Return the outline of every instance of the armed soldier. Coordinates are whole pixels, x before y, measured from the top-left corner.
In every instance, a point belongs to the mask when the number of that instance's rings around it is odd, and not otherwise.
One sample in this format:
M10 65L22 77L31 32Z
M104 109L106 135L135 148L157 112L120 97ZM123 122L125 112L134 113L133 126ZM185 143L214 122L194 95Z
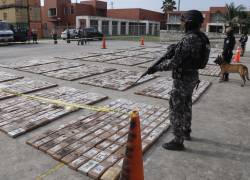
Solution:
M162 145L164 149L171 150L184 150L184 140L192 140L190 135L191 131L192 107L192 95L194 88L200 83L199 78L198 69L205 68L209 58L210 50L210 43L206 35L200 31L201 26L204 20L201 12L196 10L190 10L182 16L181 22L184 26L185 30L185 35L181 41L175 46L175 51L171 59L166 59L160 63L150 67L147 72L147 74L153 74L158 71L165 71L172 70L173 86L171 93L171 97L169 102L170 108L170 116L171 126L173 130L174 139L169 142Z
M222 54L225 61L229 64L231 64L231 62L233 55L233 49L234 51L236 41L234 35L233 29L230 27L226 29L226 35L227 35L225 39L224 40L223 52ZM227 73L226 72L223 76L223 81L229 81L229 74Z

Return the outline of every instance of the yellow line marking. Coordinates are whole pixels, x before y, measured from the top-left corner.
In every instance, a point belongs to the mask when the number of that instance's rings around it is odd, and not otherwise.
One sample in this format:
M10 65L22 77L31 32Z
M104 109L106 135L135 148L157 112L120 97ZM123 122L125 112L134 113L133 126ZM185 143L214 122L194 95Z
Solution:
M60 163L58 164L45 172L42 174L36 177L36 180L42 180L48 176L54 173L63 167L65 165L62 163Z
M124 113L117 110L112 109L105 107L92 106L88 105L72 103L69 103L59 100L50 99L37 96L29 95L17 92L10 90L1 88L0 91L1 92L12 94L18 96L22 96L31 99L39 100L40 101L49 103L54 104L56 105L66 107L64 108L71 107L77 108L90 110L100 112L111 112Z

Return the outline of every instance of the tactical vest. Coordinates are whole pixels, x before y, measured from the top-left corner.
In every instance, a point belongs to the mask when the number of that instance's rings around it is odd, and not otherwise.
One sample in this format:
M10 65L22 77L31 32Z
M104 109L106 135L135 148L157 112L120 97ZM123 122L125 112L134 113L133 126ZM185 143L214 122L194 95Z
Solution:
M174 79L182 79L183 76L195 75L198 74L198 69L202 69L205 68L208 62L211 48L209 40L205 34L201 32L191 32L194 34L198 36L202 43L199 57L197 58L192 57L192 54L183 61L183 64L180 65L180 67L174 68L172 72L172 75Z

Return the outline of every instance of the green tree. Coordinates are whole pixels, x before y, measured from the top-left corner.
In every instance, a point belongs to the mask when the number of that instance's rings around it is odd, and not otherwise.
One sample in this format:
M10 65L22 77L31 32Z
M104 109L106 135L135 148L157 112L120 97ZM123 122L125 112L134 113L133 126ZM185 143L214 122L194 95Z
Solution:
M250 28L250 13L246 13L244 18L240 19L239 18L240 21L240 23L243 27L244 25L244 30L248 32L249 32Z
M164 0L163 3L162 7L161 8L163 11L166 16L167 14L167 13L172 11L176 9L176 4L175 0Z
M227 4L226 5L226 10L227 10L225 15L225 19L229 26L235 27L237 26L239 27L241 32L243 27L248 27L250 23L249 22L249 16L246 11L246 7L245 7L242 5L241 4L237 6L232 2L233 3Z
M233 2L229 4L226 4L226 11L225 18L227 22L230 26L234 26L237 22L238 24L239 19L246 16L246 11L245 13L246 7L242 6L244 5L240 5L236 6Z

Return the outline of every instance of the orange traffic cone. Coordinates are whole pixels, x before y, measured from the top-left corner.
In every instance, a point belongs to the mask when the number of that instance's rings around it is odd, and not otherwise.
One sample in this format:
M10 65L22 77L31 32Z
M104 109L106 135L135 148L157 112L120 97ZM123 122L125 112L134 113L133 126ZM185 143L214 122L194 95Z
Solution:
M236 63L240 63L241 51L241 49L238 45L236 52L236 54L234 58L234 62Z
M142 36L140 41L140 45L143 46L144 46L144 37Z
M107 49L105 36L103 36L102 45L102 49Z
M129 132L128 139L125 156L123 163L121 175L120 180L143 180L144 178L143 162L142 145L141 136L140 121L139 114L137 111L133 111L131 115L130 129Z

